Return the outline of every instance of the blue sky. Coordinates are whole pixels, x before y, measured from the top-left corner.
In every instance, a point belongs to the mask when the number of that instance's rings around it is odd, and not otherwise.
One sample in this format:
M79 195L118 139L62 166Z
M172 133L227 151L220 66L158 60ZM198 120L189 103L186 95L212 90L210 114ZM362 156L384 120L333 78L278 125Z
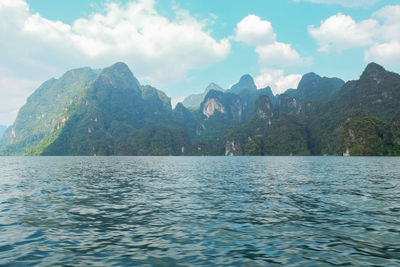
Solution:
M161 89L173 98L179 98L202 91L211 82L216 82L226 89L244 74L250 73L255 79L259 88L270 85L275 93L280 93L288 88L296 86L302 74L313 71L323 76L336 76L346 80L357 79L368 62L375 61L392 71L400 72L400 1L396 0L253 0L249 1L207 0L139 0L135 1L121 0L117 1L71 0L65 1L43 0L1 0L0 5L0 49L8 52L1 55L0 94L0 124L11 124L26 97L44 81L52 77L58 77L67 70L83 66L102 68L119 61L125 61L143 84L149 83Z

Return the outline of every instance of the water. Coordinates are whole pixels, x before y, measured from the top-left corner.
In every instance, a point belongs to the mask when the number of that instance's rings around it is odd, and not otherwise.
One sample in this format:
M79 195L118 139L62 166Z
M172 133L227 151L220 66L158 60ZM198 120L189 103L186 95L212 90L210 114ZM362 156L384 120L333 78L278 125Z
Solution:
M132 265L155 266L279 266L310 266L351 265L400 266L400 158L285 157L43 157L2 157L0 161L0 265L9 266L109 266Z

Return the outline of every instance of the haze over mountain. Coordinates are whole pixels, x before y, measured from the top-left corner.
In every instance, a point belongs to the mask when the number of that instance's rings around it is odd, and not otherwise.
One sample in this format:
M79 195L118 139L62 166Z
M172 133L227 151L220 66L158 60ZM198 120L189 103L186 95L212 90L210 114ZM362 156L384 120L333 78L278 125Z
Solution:
M297 89L290 89L283 94L274 96L270 87L258 90L252 77L246 74L228 90L224 91L218 85L211 83L202 94L192 95L172 109L171 100L165 93L149 85L141 85L125 63L118 63L102 70L83 68L68 71L60 79L51 79L42 84L28 99L26 104L21 108L14 124L8 128L0 142L0 152L5 155L325 155L400 155L399 103L400 99L400 76L374 63L368 65L359 80L345 83L340 78L329 78L310 73L303 76Z
M204 92L200 94L196 94L188 95L182 102L183 105L187 108L191 110L195 110L201 107L200 106L200 105L204 98L207 94L209 92L212 90L219 91L223 92L224 90L219 85L214 83L210 83L204 91Z
M1 138L7 128L7 126L1 125L0 126L0 138Z

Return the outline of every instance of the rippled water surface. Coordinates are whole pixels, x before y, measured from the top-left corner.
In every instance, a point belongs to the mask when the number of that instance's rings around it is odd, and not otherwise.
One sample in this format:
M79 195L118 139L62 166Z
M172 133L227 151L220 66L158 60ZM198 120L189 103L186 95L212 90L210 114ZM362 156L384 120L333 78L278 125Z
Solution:
M316 266L351 265L400 266L400 158L285 157L28 157L2 157L0 161L0 265L11 266L89 266L137 265L152 266L214 266L218 265L235 266Z

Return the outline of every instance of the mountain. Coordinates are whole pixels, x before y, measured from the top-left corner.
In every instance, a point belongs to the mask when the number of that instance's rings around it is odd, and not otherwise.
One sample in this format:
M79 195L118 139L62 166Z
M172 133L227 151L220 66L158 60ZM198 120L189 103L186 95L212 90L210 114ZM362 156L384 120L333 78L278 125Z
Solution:
M172 117L174 124L178 127L182 127L186 129L191 137L195 137L197 135L198 125L198 121L197 117L200 115L198 113L194 113L184 107L182 103L178 103L173 111L173 115Z
M250 75L246 74L240 78L240 80L225 92L211 90L208 92L200 106L200 110L201 114L198 118L200 124L197 132L200 137L207 140L213 139L214 141L219 139L229 127L237 123L248 121L254 114L254 107L257 100L260 96L266 96L274 102L275 98L269 86L258 91L253 79Z
M73 103L80 97L84 90L95 78L100 71L87 68L81 68L66 72L60 79L51 79L45 82L28 98L26 103L19 111L14 124L8 128L0 142L0 146L4 154L20 154L24 153L35 146L40 142L59 130L67 120L66 113Z
M332 78L322 77L312 72L307 74L303 75L296 90L292 89L286 90L285 94L289 95L297 99L309 100L313 101L320 102L328 101L334 94L338 92L343 85L344 81L338 78Z
M158 106L160 106L164 108L164 109L171 110L171 98L169 97L163 92L149 85L145 85L147 86L141 86L142 96L143 99L148 101Z
M396 114L400 111L399 103L400 99L400 75L387 71L381 66L371 62L366 68L358 80L350 81L343 85L342 89L328 102L320 106L314 113L310 120L310 132L313 133L315 141L313 151L314 154L341 154L347 150L343 143L347 135L352 135L351 132L355 133L359 132L357 128L363 126L373 127L372 123L359 124L355 124L348 123L353 120L358 121L368 120L371 118L389 123L394 119ZM345 129L345 126L351 126L350 133ZM352 155L361 155L364 153L352 153ZM357 143L361 147L366 147L361 143ZM386 152L385 155L392 155L392 153Z
M222 140L225 148L225 155L310 155L311 153L308 147L306 121L303 114L281 112L279 116L275 114L277 107L274 107L268 96L260 96L255 105L255 114L252 119L242 124L233 127L227 130Z
M0 126L0 139L2 137L7 128L7 126L1 125Z
M238 94L245 91L248 92L256 91L257 89L257 88L252 77L248 74L246 74L241 77L238 83L232 86L228 92L236 94Z
M204 91L203 93L199 94L193 94L188 96L183 100L182 104L187 108L191 110L195 110L200 108L201 101L202 103L203 101L205 96L212 90L219 91L223 92L224 90L219 85L214 83L210 83Z
M400 109L400 75L390 72L375 63L370 63L365 69L359 80L346 82L336 93L329 93L333 90L326 90L321 86L321 91L325 91L325 96L314 97L320 94L308 94L305 86L299 86L301 94L285 94L278 96L278 102L272 110L270 102L264 110L274 111L274 120L263 122L255 117L251 120L240 125L236 125L227 131L223 140L225 144L225 154L268 155L394 155L400 155L399 127ZM306 81L314 80L321 80L313 74L306 76ZM235 152L229 144L236 143ZM316 92L314 88L309 92Z
M241 77L238 83L234 84L228 92L236 94L240 96L243 106L243 120L247 121L253 116L254 110L254 106L258 98L262 95L267 95L272 103L275 104L277 98L273 94L271 88L268 86L265 88L258 90L256 86L253 78L248 74Z
M337 109L344 111L365 110L369 112L373 115L385 120L390 120L399 110L400 88L400 75L392 72L387 71L381 66L374 63L370 63L361 75L359 80L347 82L340 91L333 102Z
M228 127L235 123L238 123L242 121L242 116L243 108L241 100L238 95L227 92L222 92L220 91L210 90L201 104L200 109L201 114L200 119L200 129L198 129L199 135L204 138L210 138L215 139L219 137Z
M162 92L150 86L141 86L129 69L124 63L117 63L98 72L87 68L68 72L58 80L53 79L45 83L32 95L21 109L15 123L2 139L3 145L2 151L5 154L75 155L99 155L128 154L130 144L126 144L134 135L143 136L143 132L138 131L161 124L173 128L179 127L173 120L173 113L169 98ZM158 152L150 153L147 149L144 154L159 154ZM182 133L175 133L171 128L171 135ZM164 151L177 151L176 148ZM138 154L137 150L131 153ZM162 138L157 142L163 142ZM180 151L182 146L178 146ZM160 137L159 133L156 137Z
M51 79L40 86L29 98L19 112L15 123L6 130L0 142L0 154L5 155L387 155L400 155L400 75L388 71L374 63L368 65L358 80L343 83L341 79L321 77L314 73L305 74L296 90L288 90L283 94L274 96L270 87L258 90L251 75L244 75L228 91L222 91L216 84L211 84L206 90L197 109L189 109L181 102L172 110L169 97L162 91L149 85L141 85L125 63L117 63L102 70L83 68L69 71L58 79Z

